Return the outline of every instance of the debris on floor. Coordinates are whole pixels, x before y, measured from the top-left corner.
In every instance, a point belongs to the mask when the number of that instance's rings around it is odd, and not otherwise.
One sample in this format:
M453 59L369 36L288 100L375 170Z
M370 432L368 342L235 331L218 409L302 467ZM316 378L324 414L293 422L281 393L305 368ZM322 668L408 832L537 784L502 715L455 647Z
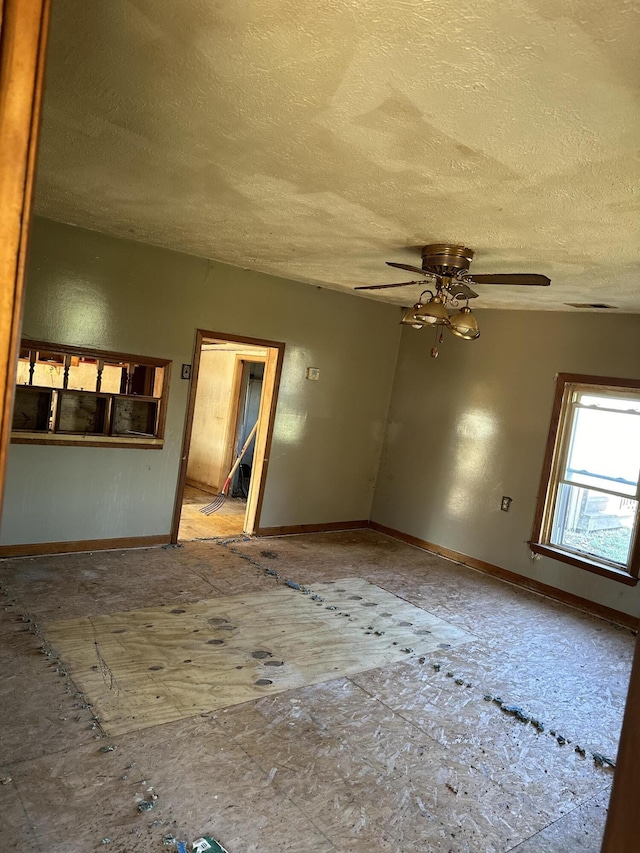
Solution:
M154 790L151 785L146 792L146 798L141 800L138 804L137 808L139 812L144 812L152 810L155 806L158 799L158 794ZM141 784L145 784L144 782Z
M615 768L615 762L601 754L596 752L597 753L591 753L595 764L600 767L609 767L613 769Z
M244 773L255 790L260 791L264 808L256 808L253 818L254 801L242 803L242 791L230 788L233 797L224 803L218 798L227 791L212 784L202 791L198 807L204 811L204 797L211 798L208 815L223 814L222 808L246 809L246 821L243 821L243 849L260 849L261 839L273 837L275 850L292 849L292 841L286 834L287 817L280 811L282 786L267 784L265 773L274 764L267 782L272 783L276 772L290 773L283 784L301 785L283 759L297 759L296 766L303 766L303 746L308 736L316 735L320 726L327 726L322 729L322 746L327 750L327 757L340 761L340 770L358 768L359 757L352 758L343 741L334 738L334 727L339 725L339 734L345 731L345 712L351 715L347 721L348 730L358 733L358 740L363 743L376 736L382 721L393 715L393 736L388 743L385 739L376 739L376 772L363 781L371 783L370 790L378 777L378 757L386 760L385 785L375 789L376 799L384 806L392 807L398 801L387 798L386 785L398 785L392 794L405 793L407 778L412 780L411 809L417 819L420 833L425 826L438 835L438 845L443 851L456 850L457 853L475 853L488 848L487 836L495 831L495 850L514 849L521 839L543 832L547 817L537 809L538 802L548 802L555 807L555 796L561 783L568 797L562 799L562 806L585 805L575 816L558 823L554 829L558 833L564 832L563 850L576 850L574 839L568 828L576 816L584 811L588 834L595 836L599 826L597 811L605 812L607 791L603 787L610 783L612 760L605 757L612 754L615 760L615 732L609 738L601 719L615 718L616 707L620 704L620 690L613 690L604 704L595 688L593 693L585 694L588 699L593 695L597 710L590 715L584 728L580 728L582 717L568 699L565 706L563 698L577 695L570 678L572 666L578 667L570 654L540 661L540 682L534 677L538 660L531 654L532 666L535 665L531 674L523 663L522 656L514 654L518 662L518 678L509 681L508 657L501 658L501 647L498 642L506 632L500 618L495 623L501 633L496 638L478 628L478 639L459 653L441 652L435 645L425 657L422 634L426 633L413 621L413 630L406 635L396 633L397 625L410 624L399 622L397 613L383 612L380 605L390 606L381 599L377 608L368 610L363 598L345 595L338 599L344 591L335 585L344 581L331 580L326 592L315 584L322 583L325 575L313 576L301 567L287 549L291 540L285 540L278 564L271 559L271 565L281 570L282 575L258 564L264 555L252 560L258 546L253 544L248 556L233 561L222 543L206 546L222 562L219 571L204 564L205 545L187 547L181 552L159 552L161 566L171 558L175 562L174 570L181 573L174 588L162 586L158 601L150 597L146 586L140 600L126 598L126 607L163 606L167 615L175 604L187 608L187 614L167 616L168 621L177 626L172 631L181 631L184 623L190 651L183 656L190 659L182 662L190 665L200 652L208 667L211 653L206 616L211 614L203 607L203 614L197 617L204 620L204 627L195 622L203 632L194 631L192 637L188 619L196 601L205 600L210 593L207 584L219 577L222 596L248 597L253 594L252 582L257 586L256 594L265 595L278 586L280 589L278 595L285 602L301 601L293 606L304 606L304 583L309 583L310 588L306 606L313 620L330 620L336 627L349 626L343 608L350 609L358 623L352 626L356 643L370 656L370 648L388 646L384 653L393 655L393 662L336 682L335 697L333 688L320 687L304 688L304 692L291 699L285 691L280 697L273 695L258 699L254 714L252 702L234 712L225 709L212 714L210 710L206 715L212 723L197 720L172 723L171 737L156 736L150 727L142 740L145 753L136 756L140 770L132 771L125 767L130 757L131 736L125 738L126 730L112 731L108 708L91 704L83 693L75 692L84 685L73 680L78 674L65 652L60 657L44 636L62 619L79 619L80 605L73 604L73 607L60 596L49 603L45 601L40 610L30 611L30 600L26 618L21 618L22 608L9 602L5 609L11 621L23 624L9 625L10 630L21 634L21 641L33 643L34 669L39 674L47 666L55 691L67 690L67 704L74 709L52 713L49 725L56 720L77 720L78 737L88 744L87 752L78 753L83 761L87 758L95 767L95 784L101 787L95 800L97 811L103 810L108 786L116 786L116 795L108 801L124 803L124 815L114 813L110 821L91 822L85 815L77 823L77 844L86 840L78 835L86 825L91 834L91 844L86 843L82 849L107 849L99 846L101 842L111 848L123 849L170 850L178 853L219 853L225 850L211 835L204 834L194 842L198 830L222 835L234 850L233 831L227 823L227 834L215 818L207 827L208 820L194 826L187 810L189 803L180 801L174 791L180 790L179 775L176 777L176 767L187 778L190 771L186 761L176 760L175 756L182 756L182 748L197 750L204 744L202 763L196 767L206 774L208 749L219 749L223 773L229 773L232 786L239 755L234 739L245 730L251 732L251 739L266 732L277 735L261 741L264 750L259 754L265 765L255 771L248 761ZM480 751L473 757L478 765L467 768L457 765L448 779L441 769L446 767L446 757L457 749L457 742L424 746L423 719L426 717L419 700L423 692L429 703L430 724L443 727L454 725L456 732L472 732L478 714L486 722L486 737L489 738L493 731L500 733L495 742L488 741L494 748ZM261 630L240 645L245 658L249 659L250 666L240 658L248 673L250 685L261 674L273 676L275 685L293 665L288 649L283 650L274 642L273 647L269 643L274 639L264 635ZM114 556L99 557L106 565L96 567L86 562L84 557L63 557L68 562L69 583L78 581L81 598L85 594L89 607L94 607L89 598L102 573L106 575L116 561ZM590 628L589 620L581 618L565 629L566 636L560 635L560 644L569 642L576 634L579 641L585 630L585 661L590 661L591 645L586 642L596 630L596 640L602 643L602 655L609 654L614 666L620 655L616 637L608 638L606 624ZM408 601L430 608L432 588L427 586L421 573L418 582L422 585L413 587L406 584L401 591ZM416 849L419 843L415 838L407 840L407 831L413 831L410 821L404 821L389 843L398 845L397 849ZM358 840L364 849L378 849L375 824L364 826L364 811L361 829L358 822ZM154 805L147 793L147 782L138 780L155 772L159 777L152 780L158 782L164 796ZM105 738L102 743L118 743L116 763L100 753L93 736ZM518 812L513 807L521 794L531 800L530 794L535 790L536 812L529 814L528 811ZM311 831L305 836L299 850L324 849L323 838ZM197 559L193 571L196 581L188 587L182 576L191 549ZM350 812L336 830L332 842L339 841L354 831ZM515 769L521 765L526 769L537 768L543 781L520 779ZM373 564L372 579L384 588L387 582L387 567ZM106 612L91 618L100 619L122 608L123 591L119 588L117 606L112 606L109 599L102 608ZM293 574L299 580L300 594L283 588L288 574ZM112 641L120 647L128 638L116 621L112 633L115 635ZM231 634L224 634L224 641L216 639L217 644L213 653L218 654L219 647L222 654L234 641ZM36 798L34 793L28 807L38 813L46 807L46 798ZM446 814L452 813L464 815L465 826L451 826ZM337 783L338 794L331 790L331 796L340 797L339 803L352 801L347 799L353 790L342 790ZM403 735L410 749L405 750L399 760L396 751L398 749L398 737ZM341 565L331 565L325 571L330 579L340 576ZM64 790L62 777L45 779L48 789L54 785ZM12 773L17 793L22 794L22 780L17 770ZM490 776L498 766L506 781L499 784ZM561 739L570 744L558 731L565 733L575 741L564 750L560 749ZM157 643L157 623L153 631L143 633L150 638L147 642ZM275 689L271 684L254 688L265 695ZM568 682L556 676L563 665L569 674ZM554 776L556 786L545 784L543 772ZM506 695L504 701L484 692L499 690ZM349 571L359 572L360 564L355 559L349 562ZM538 713L548 722L545 726L530 716L531 712ZM162 714L165 702L152 703L155 713ZM554 744L551 741L548 718L553 717L552 730L555 722ZM3 800L8 795L11 802L17 799L13 792L4 787ZM489 827L489 817L499 814L495 809L497 803L500 806L499 818ZM61 582L52 576L46 583L54 589ZM266 835L275 827L276 835L282 826L283 838ZM96 667L97 677L91 676L101 689L100 666ZM332 820L341 821L342 812L332 810ZM542 617L546 613L544 602L536 605ZM118 824L118 836L113 836L115 819L122 818ZM602 790L594 807L592 792ZM39 594L43 598L48 589L43 581ZM135 836L127 845L124 835L125 831ZM597 689L596 672L592 682L588 681L588 669L584 676L590 686L594 682ZM391 648L392 639L400 640L395 651ZM6 774L14 769L6 764L1 769ZM210 610L216 616L225 611L221 608ZM230 670L231 681L242 677ZM151 627L141 618L140 629ZM248 747L252 763L255 757L252 746ZM322 810L316 810L317 819L323 821ZM415 645L417 654L408 654L411 645ZM175 748L165 760L163 751ZM161 773L168 773L172 781L168 783ZM160 700L162 698L149 692L150 699ZM63 558L46 558L63 564ZM36 595L25 580L30 596ZM118 698L113 692L105 693L111 699ZM0 785L11 781L0 776ZM87 643L90 645L93 636L89 631ZM488 646L485 632L494 645ZM475 620L476 605L470 610ZM228 629L220 626L211 626L220 631ZM244 623L231 620L242 629ZM102 721L109 734L102 733ZM61 752L60 743L56 742L56 751ZM508 769L502 754L510 761ZM74 563L78 563L76 574L73 574ZM198 844L206 842L208 846L198 848ZM427 844L421 844L420 849L429 849ZM611 681L619 687L619 678ZM550 737L536 737L542 732ZM67 725L59 728L66 734ZM57 822L51 821L50 826L56 828ZM237 811L233 820L240 821ZM386 644L377 641L384 636ZM281 656L288 651L284 663ZM371 801L363 799L363 807ZM472 691L470 688L470 679L474 682ZM300 743L300 753L294 753ZM391 820L389 834L394 829ZM145 663L154 663L155 657ZM481 742L485 746L485 733ZM141 804L140 813L135 807ZM433 585L434 595L438 585ZM509 654L514 648L509 644ZM283 620L278 623L279 632ZM356 554L361 563L365 561ZM313 713L312 721L307 715ZM39 622L44 633L38 627Z
M525 724L530 724L540 734L545 733L545 724L532 715L525 712L520 706L505 702L502 697L484 693L484 701L494 703L504 713ZM592 755L596 767L615 769L615 762L595 751ZM558 733L554 729L550 729L548 733L560 746L571 744L571 740L563 735ZM466 681L461 678L454 678L454 672L447 672L446 676L454 679L455 684L462 686ZM582 757L586 757L586 749L577 745L574 751ZM440 669L440 664L431 664L437 673ZM466 683L466 687L471 687L471 683Z
M194 853L228 853L225 848L220 845L219 843L209 836L205 836L193 842L192 847Z
M499 706L503 712L509 715L516 717L519 721L528 723L531 722L531 717L525 713L519 706L515 705L508 705L503 703Z

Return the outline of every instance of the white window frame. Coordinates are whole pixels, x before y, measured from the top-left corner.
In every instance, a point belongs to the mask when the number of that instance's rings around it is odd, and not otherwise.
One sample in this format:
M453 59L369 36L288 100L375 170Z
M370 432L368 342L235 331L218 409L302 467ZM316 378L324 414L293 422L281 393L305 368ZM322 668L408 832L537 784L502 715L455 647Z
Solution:
M560 484L565 482L575 486L580 484L563 479L571 441L574 415L580 405L576 401L577 394L590 393L615 397L630 397L640 398L640 381L636 380L569 374L558 374L556 378L556 390L532 536L529 544L532 551L630 585L636 585L640 572L640 509L636 510L628 561L625 565L582 553L567 546L552 544L552 535ZM602 493L640 501L640 485L634 497L610 488L592 487Z

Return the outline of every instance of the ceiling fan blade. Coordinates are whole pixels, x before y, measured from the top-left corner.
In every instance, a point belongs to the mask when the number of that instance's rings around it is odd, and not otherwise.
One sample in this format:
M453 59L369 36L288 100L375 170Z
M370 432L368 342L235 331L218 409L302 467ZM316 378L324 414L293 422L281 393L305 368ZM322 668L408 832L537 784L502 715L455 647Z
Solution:
M418 267L406 264L386 261L387 265L397 268L414 272L419 273L426 276L431 276L431 273Z
M419 280L415 281L387 284L383 284L364 286L357 286L353 289L358 290L375 290L380 289L400 287L418 284L422 285L426 284L424 280Z
M456 281L452 281L447 290L453 297L460 298L469 299L478 297L478 294L468 287L468 285L463 282Z
M548 286L551 284L550 279L543 275L535 274L493 274L479 275L471 274L465 276L463 280L479 284L517 285Z

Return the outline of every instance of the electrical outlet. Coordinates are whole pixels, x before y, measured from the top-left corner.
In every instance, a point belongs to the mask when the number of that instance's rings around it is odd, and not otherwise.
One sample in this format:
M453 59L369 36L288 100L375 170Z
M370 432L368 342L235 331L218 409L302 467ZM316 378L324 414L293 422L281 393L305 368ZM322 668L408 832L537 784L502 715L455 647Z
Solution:
M306 370L306 378L310 380L319 380L320 376L320 368L308 367Z
M502 496L501 502L500 509L505 512L509 512L511 501L512 503L512 498L507 496Z

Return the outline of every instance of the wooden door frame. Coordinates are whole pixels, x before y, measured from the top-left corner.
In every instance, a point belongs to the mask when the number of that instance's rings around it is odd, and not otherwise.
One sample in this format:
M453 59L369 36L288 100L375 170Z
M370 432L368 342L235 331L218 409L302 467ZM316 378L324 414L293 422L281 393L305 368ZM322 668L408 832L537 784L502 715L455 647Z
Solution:
M640 633L637 639L634 659L632 667L611 794L608 815L601 852L606 853L637 853L640 834L639 819L635 812L635 802L640 785Z
M284 343L221 332L197 329L194 346L190 384L173 516L170 543L177 544L192 433L201 356L203 344L210 341L229 342L259 347L268 348L265 366L265 385L261 399L259 422L254 453L255 464L252 482L258 483L257 494L250 491L247 514L249 517L249 505L253 500L253 510L246 524L252 533L258 526L262 509L279 387L285 347ZM267 371L272 390L271 399L266 399Z
M240 415L240 395L242 388L242 379L244 371L244 365L248 363L254 364L261 363L266 366L267 356L251 355L237 352L235 362L231 396L233 403L233 409L230 414L225 432L225 440L223 460L223 469L229 472L235 459L234 454L236 447L236 436Z
M2 154L0 166L0 342L0 476L0 511L1 515L15 388L15 373L20 339L24 296L24 280L41 109L50 3L46 0L0 0L0 150Z

